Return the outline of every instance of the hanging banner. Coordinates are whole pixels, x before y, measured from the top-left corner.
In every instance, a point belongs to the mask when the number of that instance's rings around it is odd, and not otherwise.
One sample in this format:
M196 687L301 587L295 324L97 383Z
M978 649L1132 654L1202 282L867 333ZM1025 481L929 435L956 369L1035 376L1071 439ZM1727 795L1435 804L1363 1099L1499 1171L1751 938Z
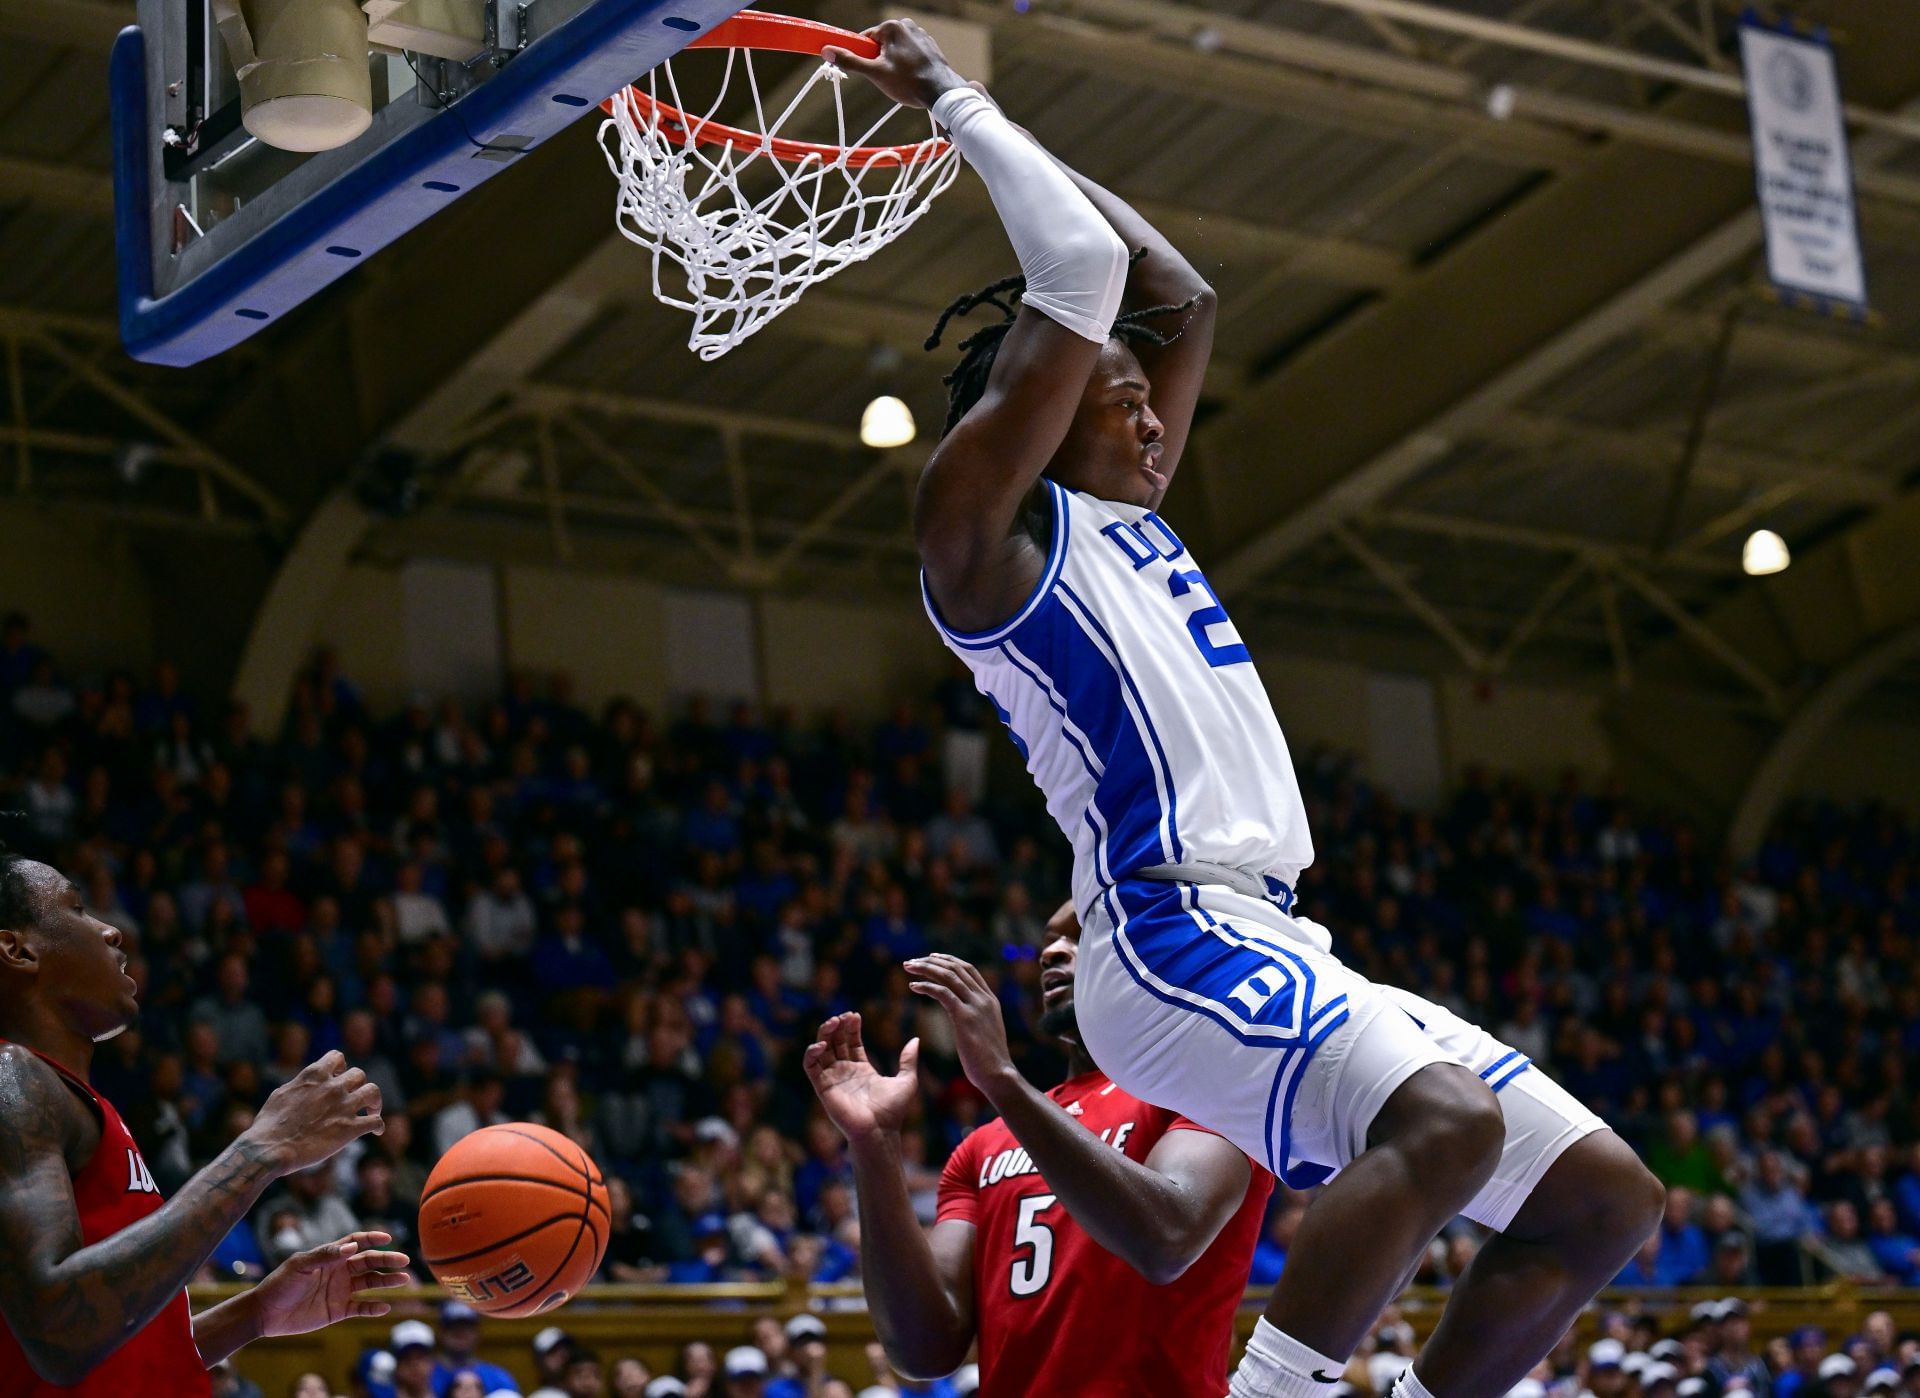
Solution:
M1764 25L1749 15L1739 27L1753 144L1758 196L1764 221L1768 267L1771 280L1783 291L1864 309L1866 290L1845 125L1833 51L1822 39Z

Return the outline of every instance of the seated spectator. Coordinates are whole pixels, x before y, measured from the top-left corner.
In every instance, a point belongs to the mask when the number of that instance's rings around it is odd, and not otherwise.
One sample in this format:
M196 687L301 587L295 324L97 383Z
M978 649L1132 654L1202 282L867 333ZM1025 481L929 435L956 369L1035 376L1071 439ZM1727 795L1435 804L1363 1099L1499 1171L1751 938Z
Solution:
M28 825L36 839L49 851L57 849L71 837L79 804L78 798L69 785L66 759L57 747L49 747L41 757L34 778L25 785L24 800Z
M1814 1216L1802 1188L1789 1176L1783 1154L1770 1149L1761 1153L1755 1179L1741 1193L1741 1207L1753 1223L1757 1266L1762 1282L1768 1285L1799 1285L1802 1279L1800 1242L1813 1228Z
M217 965L215 993L196 1000L189 1013L189 1023L207 1025L214 1030L219 1045L220 1061L246 1060L258 1063L267 1060L270 1051L267 1019L250 995L250 979L246 960L236 952L221 957Z
M1711 1151L1700 1137L1697 1118L1690 1110L1669 1112L1666 1119L1664 1139L1647 1151L1647 1166L1664 1184L1684 1186L1696 1196L1708 1196L1726 1191L1727 1186L1715 1166Z
M58 678L52 660L43 656L34 662L26 681L12 691L10 707L16 720L32 729L47 732L57 728L77 710L77 699L71 687Z
M498 1074L488 1069L477 1069L467 1074L458 1098L437 1113L434 1120L433 1141L436 1159L465 1136L484 1127L506 1123L510 1118L501 1110L504 1091L502 1081Z
M397 935L402 945L415 945L432 937L449 935L451 930L445 907L438 898L424 890L424 870L418 862L410 861L400 867L392 897Z
M439 1353L433 1375L434 1390L444 1398L454 1376L462 1371L477 1376L483 1397L502 1390L518 1392L518 1382L509 1370L478 1357L482 1316L470 1306L455 1298L441 1302L439 1313Z
M614 981L611 965L603 950L585 934L585 911L578 903L567 903L554 910L551 932L535 943L531 959L532 977L542 997L601 992L612 989Z
M1808 1240L1809 1247L1823 1265L1842 1278L1866 1284L1880 1284L1886 1280L1874 1251L1862 1236L1858 1212L1850 1201L1840 1200L1828 1206L1826 1213L1826 1231L1824 1236L1816 1235Z
M369 1151L361 1155L355 1170L355 1185L351 1206L363 1229L387 1232L391 1236L393 1249L413 1254L417 1200L403 1200L396 1191L393 1163L383 1156Z
M1689 1285L1704 1278L1710 1259L1709 1244L1704 1230L1694 1221L1695 1197L1687 1187L1675 1185L1669 1188L1660 1230L1662 1271L1676 1280L1672 1284Z
M279 1189L270 1195L264 1206L267 1217L259 1239L262 1250L275 1267L295 1252L326 1245L359 1230L359 1220L337 1192L331 1162L323 1162L283 1178Z
M305 1023L299 1020L289 1020L282 1023L274 1036L275 1049L272 1058L262 1066L261 1075L264 1086L271 1092L296 1076L313 1061L310 1032Z
M1892 1199L1882 1198L1870 1205L1866 1239L1881 1272L1907 1286L1920 1285L1920 1241L1900 1227L1896 1209Z

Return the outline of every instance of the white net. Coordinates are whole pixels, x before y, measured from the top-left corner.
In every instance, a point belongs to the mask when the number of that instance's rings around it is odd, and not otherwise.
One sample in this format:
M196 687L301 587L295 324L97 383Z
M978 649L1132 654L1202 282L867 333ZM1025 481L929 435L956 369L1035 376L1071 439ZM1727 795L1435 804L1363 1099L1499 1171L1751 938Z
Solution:
M704 360L716 359L764 326L811 286L878 251L916 221L959 172L958 151L939 138L930 117L894 105L850 138L842 72L820 62L770 121L751 49L707 50L705 61L725 63L717 92L696 116L686 106L670 60L654 69L640 85L616 95L599 137L619 184L616 220L622 235L650 251L654 294L664 303L693 313L689 346ZM784 136L810 99L816 121L830 93L833 136L813 144ZM890 122L908 126L916 115L924 118L926 135L909 144L872 145ZM715 114L730 104L737 108L750 98L756 130L726 127Z

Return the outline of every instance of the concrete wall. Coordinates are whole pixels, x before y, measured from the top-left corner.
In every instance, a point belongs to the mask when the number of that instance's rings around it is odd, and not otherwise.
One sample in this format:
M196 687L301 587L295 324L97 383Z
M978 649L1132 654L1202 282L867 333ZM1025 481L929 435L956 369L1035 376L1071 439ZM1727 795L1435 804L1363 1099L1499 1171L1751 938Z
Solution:
M53 653L63 672L73 679L94 679L110 668L129 667L144 677L155 659L155 632L146 577L124 538L115 531L80 524L18 501L0 502L0 610L22 610L31 618L38 642Z

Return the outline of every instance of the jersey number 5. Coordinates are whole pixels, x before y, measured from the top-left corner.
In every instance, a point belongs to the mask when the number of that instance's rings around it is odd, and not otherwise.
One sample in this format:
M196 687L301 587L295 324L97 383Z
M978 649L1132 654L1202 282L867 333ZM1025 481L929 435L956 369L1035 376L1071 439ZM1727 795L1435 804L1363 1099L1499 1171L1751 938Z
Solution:
M1015 1234L1016 1253L1011 1267L1010 1288L1015 1297L1030 1297L1045 1288L1050 1279L1053 1258L1054 1236L1052 1229L1038 1220L1038 1215L1055 1205L1056 1195L1040 1194L1021 1198ZM1031 1248L1031 1255L1024 1257L1019 1255L1020 1248Z

